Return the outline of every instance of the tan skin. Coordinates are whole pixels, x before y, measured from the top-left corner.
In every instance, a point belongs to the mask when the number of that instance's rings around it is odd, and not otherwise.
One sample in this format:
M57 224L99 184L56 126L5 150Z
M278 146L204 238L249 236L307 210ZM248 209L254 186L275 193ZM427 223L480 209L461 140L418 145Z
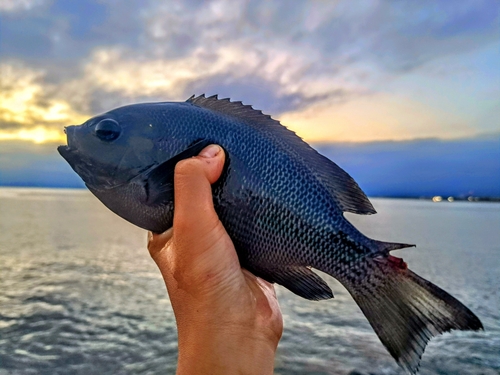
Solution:
M173 228L161 234L148 234L148 249L164 278L177 322L179 351L177 375L203 374L273 374L275 352L283 330L283 321L273 285L241 268L232 242L214 210L212 197L211 186L220 176L224 163L225 153L219 146L211 145L206 148L196 157L179 162L176 166L174 180L175 203Z

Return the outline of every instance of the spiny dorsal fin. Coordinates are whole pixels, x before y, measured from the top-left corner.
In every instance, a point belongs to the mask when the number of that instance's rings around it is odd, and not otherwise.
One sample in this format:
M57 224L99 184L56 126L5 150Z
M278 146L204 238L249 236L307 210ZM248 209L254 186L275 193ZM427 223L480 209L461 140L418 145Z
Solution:
M358 214L372 214L376 212L367 197L354 180L342 169L333 162L316 151L294 133L268 115L263 114L262 111L253 109L251 105L243 105L241 101L231 102L229 98L219 99L217 95L207 97L203 94L197 97L193 96L189 98L187 102L200 107L208 109L231 116L261 131L265 131L283 148L301 160L304 164L326 187L341 210Z
M209 109L248 121L252 121L256 123L277 122L271 118L271 116L263 114L262 111L253 109L252 105L245 105L240 101L231 102L229 98L219 99L217 94L206 98L204 94L197 97L193 96L188 99L187 102L201 107Z

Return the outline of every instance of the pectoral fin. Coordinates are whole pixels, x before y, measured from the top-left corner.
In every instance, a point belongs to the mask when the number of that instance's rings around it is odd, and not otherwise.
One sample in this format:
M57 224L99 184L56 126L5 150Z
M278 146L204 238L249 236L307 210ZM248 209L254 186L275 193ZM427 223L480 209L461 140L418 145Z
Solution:
M174 174L175 166L179 161L190 158L197 155L207 146L212 143L207 140L200 140L185 150L166 161L158 165L152 167L145 173L143 182L146 193L146 203L149 205L156 205L173 200L174 184Z

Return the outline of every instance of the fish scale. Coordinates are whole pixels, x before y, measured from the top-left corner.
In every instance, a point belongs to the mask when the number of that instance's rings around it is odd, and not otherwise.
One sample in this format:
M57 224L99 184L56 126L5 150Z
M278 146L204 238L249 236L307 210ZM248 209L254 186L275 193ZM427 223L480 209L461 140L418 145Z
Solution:
M468 330L482 330L482 323L468 308L444 291L410 271L402 260L390 255L390 251L407 247L411 245L379 241L366 237L344 218L343 213L374 214L375 210L364 193L350 176L333 162L318 153L295 134L267 115L241 103L202 95L181 103L142 103L118 108L93 118L81 125L66 128L68 145L58 147L59 152L82 178L91 192L116 214L138 226L156 232L162 232L171 227L173 220L173 186L174 168L178 161L197 155L203 148L212 143L220 144L226 152L226 162L221 177L212 187L215 210L234 243L241 265L259 277L282 285L298 295L311 300L321 300L334 297L330 287L312 269L318 269L336 278L346 287L391 355L410 375L417 372L420 359L427 343L433 336L453 329Z

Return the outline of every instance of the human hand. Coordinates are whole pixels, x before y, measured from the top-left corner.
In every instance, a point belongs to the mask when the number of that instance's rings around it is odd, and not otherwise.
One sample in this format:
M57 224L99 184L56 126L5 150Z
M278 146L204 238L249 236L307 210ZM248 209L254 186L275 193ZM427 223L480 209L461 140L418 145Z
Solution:
M179 162L175 168L174 185L175 203L173 227L162 234L149 233L148 246L151 255L163 275L177 322L179 351L177 374L273 374L275 352L283 330L283 321L273 285L241 268L232 242L214 210L211 186L221 175L224 163L224 151L219 146L211 145L206 148L196 157Z

